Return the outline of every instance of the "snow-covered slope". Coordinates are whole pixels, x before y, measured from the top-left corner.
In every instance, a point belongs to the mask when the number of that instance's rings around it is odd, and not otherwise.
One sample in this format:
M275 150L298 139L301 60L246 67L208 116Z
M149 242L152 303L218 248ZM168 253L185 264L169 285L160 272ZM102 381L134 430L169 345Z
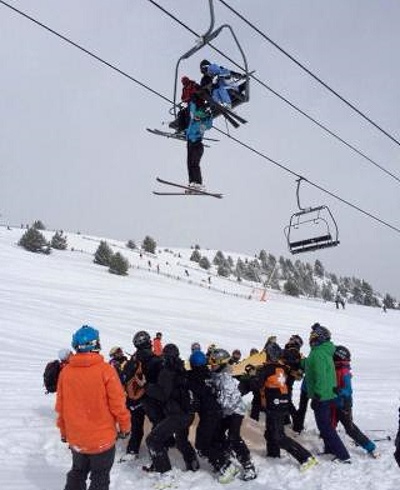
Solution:
M112 247L128 257L132 265L127 277L114 276L93 262L93 254L101 239L68 233L68 251L53 251L50 257L29 253L16 245L24 230L0 228L0 433L0 487L10 490L52 490L63 487L70 460L68 449L60 442L53 409L54 395L43 395L42 372L47 361L56 357L58 349L69 346L72 333L83 324L91 324L100 330L103 352L106 357L111 345L120 344L129 353L132 349L132 336L138 329L146 329L152 334L161 329L165 341L178 343L184 358L188 356L191 342L198 341L204 346L215 343L228 349L240 348L244 356L253 347L261 347L269 335L276 334L282 344L295 332L307 339L310 325L317 321L331 328L334 342L348 345L353 355L355 417L360 427L374 437L395 434L399 401L400 364L398 351L400 347L400 312L348 305L346 310L336 310L332 304L296 299L269 292L265 302L259 300L261 292L249 285L212 276L210 285L207 272L194 269L189 261L190 250L162 250L153 257L128 250L123 243L107 240ZM254 482L233 481L228 488L269 489L345 490L353 488L395 490L400 488L400 472L393 459L393 442L379 443L382 458L373 461L344 437L354 463L350 466L337 466L321 458L318 466L305 474L300 474L296 462L286 455L279 460L265 459L263 426L245 421L244 434L250 445L259 474ZM149 459L143 446L140 461L123 465L116 463L113 470L111 488L154 488L154 483L140 468ZM178 488L201 490L219 487L203 461L201 471L189 474L181 472L182 460L172 449ZM315 453L321 448L310 411L307 420L308 430L299 439ZM125 442L118 442L118 451L123 452Z

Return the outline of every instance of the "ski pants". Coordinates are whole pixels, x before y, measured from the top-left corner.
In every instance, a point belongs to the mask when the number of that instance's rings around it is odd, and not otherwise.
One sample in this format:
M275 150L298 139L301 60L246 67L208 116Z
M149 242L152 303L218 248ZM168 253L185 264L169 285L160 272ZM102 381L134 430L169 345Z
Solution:
M115 446L106 451L98 454L83 454L71 449L72 455L72 467L67 476L65 490L87 490L86 481L89 475L91 481L88 490L108 490L110 482L110 472L114 462L115 454Z
M318 401L313 400L312 405L314 412L316 423L325 446L324 452L332 454L341 460L345 460L351 458L347 450L332 424L331 421L331 408L332 400Z
M236 413L222 418L219 439L221 442L225 440L225 451L232 451L242 466L250 462L250 452L245 442L242 438L240 432L243 419L243 415L235 414Z
M260 416L260 412L264 410L262 406L262 403L260 390L256 390L254 391L253 392L253 398L251 404L250 418L254 420L259 421Z
M356 444L360 446L367 451L371 451L375 449L375 444L357 427L353 421L352 412L352 407L342 408L335 407L336 422L341 422L347 434L354 440Z
M285 422L284 420L285 425L291 423L291 421L294 423L297 411L295 406L294 406L292 398L293 396L293 386L295 379L291 376L289 376L287 380L288 394L289 401L288 408L288 412L285 417Z
M130 411L131 419L131 428L132 426L131 435L127 447L127 452L139 454L139 451L144 434L145 410L140 402L128 400L127 407Z
M190 467L190 463L197 458L195 451L188 439L188 435L189 427L193 420L193 415L181 413L167 416L155 426L153 428L147 437L146 441L154 467L157 472L163 473L171 469L171 465L168 453L168 443L175 434L176 447L181 453L185 462L187 467Z
M284 449L296 459L301 464L305 462L308 458L312 456L310 452L297 442L285 434L284 427L285 418L289 415L287 410L266 410L266 424L265 437L267 445L267 456L272 457L280 457L280 449Z
M200 166L200 162L204 151L204 146L201 140L195 142L187 141L187 165L188 171L189 183L195 183L202 184L202 178Z
M397 435L395 439L395 448L394 457L399 467L400 467L400 427L397 434Z
M228 455L226 451L224 451L223 444L218 440L218 436L221 425L222 416L218 416L215 412L207 412L203 413L199 413L199 422L197 426L195 440L195 447L201 456L206 457L213 468L217 471L228 462Z

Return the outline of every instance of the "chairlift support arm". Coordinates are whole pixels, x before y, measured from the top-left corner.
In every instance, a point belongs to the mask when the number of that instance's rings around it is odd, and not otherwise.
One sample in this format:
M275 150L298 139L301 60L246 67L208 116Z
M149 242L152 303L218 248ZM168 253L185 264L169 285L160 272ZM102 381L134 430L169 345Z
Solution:
M208 30L199 38L199 42L192 48L181 56L176 64L175 73L174 94L173 99L174 103L173 107L173 111L175 118L177 115L177 108L179 104L177 101L177 89L179 68L181 61L187 59L208 44L219 35L224 28L227 28L230 32L242 56L245 72L247 89L245 102L249 101L249 72L247 59L243 50L231 26L227 24L223 24L218 28L214 30L215 20L214 7L213 0L209 0L210 14L210 24Z

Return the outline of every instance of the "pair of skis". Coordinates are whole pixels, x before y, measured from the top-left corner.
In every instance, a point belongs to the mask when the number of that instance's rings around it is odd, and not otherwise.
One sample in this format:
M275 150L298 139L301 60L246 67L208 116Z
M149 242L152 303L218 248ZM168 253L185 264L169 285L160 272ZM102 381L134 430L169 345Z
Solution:
M155 179L161 184L176 188L182 190L178 191L153 191L153 194L161 196L208 196L220 199L224 196L222 195L224 194L218 193L209 192L205 190L193 189L192 187L165 180L158 177Z

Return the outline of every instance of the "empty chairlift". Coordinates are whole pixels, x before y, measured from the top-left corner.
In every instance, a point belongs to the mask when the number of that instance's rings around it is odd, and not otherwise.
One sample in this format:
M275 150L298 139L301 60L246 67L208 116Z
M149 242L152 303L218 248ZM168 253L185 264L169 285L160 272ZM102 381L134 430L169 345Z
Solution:
M289 224L285 229L285 234L289 250L293 254L315 251L321 249L332 247L339 245L339 237L338 226L328 206L324 205L314 207L302 208L300 204L299 191L302 178L297 179L297 189L296 193L298 206L300 210L296 212L291 216Z

